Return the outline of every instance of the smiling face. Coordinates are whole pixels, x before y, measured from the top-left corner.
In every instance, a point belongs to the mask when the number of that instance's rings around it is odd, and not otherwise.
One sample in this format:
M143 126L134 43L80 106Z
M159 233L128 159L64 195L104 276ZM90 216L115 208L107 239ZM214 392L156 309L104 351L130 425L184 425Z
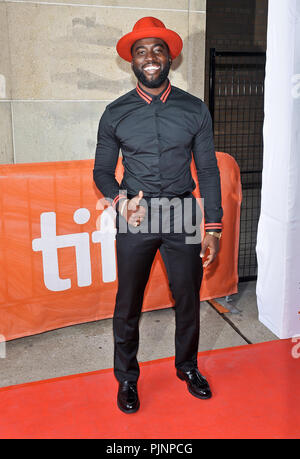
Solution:
M141 39L135 42L132 48L132 68L139 81L148 88L159 88L163 85L167 78L169 73L171 63L171 59L169 55L169 50L167 44L162 40L158 38L144 38L146 39Z

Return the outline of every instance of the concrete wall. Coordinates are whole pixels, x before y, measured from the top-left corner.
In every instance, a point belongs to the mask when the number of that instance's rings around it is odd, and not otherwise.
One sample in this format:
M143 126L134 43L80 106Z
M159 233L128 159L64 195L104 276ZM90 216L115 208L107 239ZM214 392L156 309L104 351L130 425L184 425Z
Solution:
M134 87L136 83L129 64L119 58L115 50L116 41L124 34L130 31L137 20L144 16L154 16L160 18L168 27L177 31L184 40L184 50L181 57L174 61L170 77L172 83L200 97L204 98L204 79L206 0L73 0L69 3L65 0L45 1L7 0L0 3L0 164L86 159L94 157L98 121L108 103Z

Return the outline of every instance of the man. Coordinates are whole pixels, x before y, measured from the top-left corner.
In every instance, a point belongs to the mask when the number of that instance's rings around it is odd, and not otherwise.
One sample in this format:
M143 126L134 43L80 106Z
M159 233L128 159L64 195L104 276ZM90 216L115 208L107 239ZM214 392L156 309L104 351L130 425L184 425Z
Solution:
M113 321L114 341L114 372L119 384L117 402L120 409L126 413L136 412L140 405L137 389L139 366L136 358L139 339L139 321L144 292L155 255L159 249L165 264L175 305L175 365L178 377L186 382L190 393L196 397L206 399L211 397L210 387L205 377L198 371L197 358L199 335L199 293L202 277L202 256L210 249L204 267L212 263L218 252L222 226L221 220L222 216L220 180L214 148L211 120L207 107L201 100L171 85L168 79L168 75L172 60L180 54L183 42L177 33L166 28L160 20L146 16L137 22L132 31L120 39L117 45L117 51L122 58L131 63L132 69L138 80L137 87L108 105L100 120L94 170L94 181L105 197L110 198L117 212L117 237L118 289ZM195 161L201 196L204 200L205 224L206 233L201 245L201 239L187 243L187 230L181 219L178 230L176 213L191 224L195 221L199 208L192 193L195 187L190 168L192 154ZM122 152L124 169L123 181L120 185L114 177L120 148ZM188 199L192 204L192 212L185 213L183 204ZM169 212L165 212L169 199L176 203ZM168 230L164 231L166 219L170 219Z

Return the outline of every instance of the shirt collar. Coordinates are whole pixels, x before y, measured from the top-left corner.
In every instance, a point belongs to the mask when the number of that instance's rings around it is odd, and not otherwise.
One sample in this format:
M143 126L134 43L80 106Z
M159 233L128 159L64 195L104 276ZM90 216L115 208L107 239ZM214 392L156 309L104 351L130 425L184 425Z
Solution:
M162 93L157 96L154 96L149 93L148 93L141 89L141 88L137 82L136 90L139 96L150 105L154 97L156 97L160 99L163 103L165 103L171 91L171 84L169 80L168 79L168 84L166 88Z

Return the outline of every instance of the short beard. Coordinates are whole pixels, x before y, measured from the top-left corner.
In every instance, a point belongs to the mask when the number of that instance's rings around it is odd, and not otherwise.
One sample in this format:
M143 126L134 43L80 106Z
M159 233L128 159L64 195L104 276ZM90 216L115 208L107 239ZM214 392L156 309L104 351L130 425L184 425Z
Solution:
M155 79L151 81L148 80L144 74L143 71L136 68L134 64L133 64L132 68L134 73L138 80L140 82L145 86L149 88L158 88L165 82L168 77L171 65L170 61L169 60L164 69L161 70L159 76Z

